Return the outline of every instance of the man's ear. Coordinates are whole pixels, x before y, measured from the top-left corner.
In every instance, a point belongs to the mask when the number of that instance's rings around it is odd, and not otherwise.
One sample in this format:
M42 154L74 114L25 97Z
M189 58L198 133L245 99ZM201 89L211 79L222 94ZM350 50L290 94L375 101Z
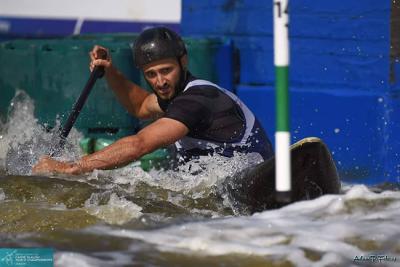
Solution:
M187 70L188 64L188 57L187 55L183 55L180 59L181 64L183 68Z

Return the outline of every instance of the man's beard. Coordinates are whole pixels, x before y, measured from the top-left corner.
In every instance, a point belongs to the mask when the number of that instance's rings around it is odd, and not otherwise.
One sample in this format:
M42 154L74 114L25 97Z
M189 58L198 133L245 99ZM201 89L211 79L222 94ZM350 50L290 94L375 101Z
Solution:
M173 92L171 96L169 96L166 98L162 95L161 95L148 83L155 94L160 98L166 100L171 100L176 97L176 95L182 91L183 89L182 87L181 89L183 82L183 77L182 72L181 70L179 77L179 79L174 85L170 86L172 88L172 92Z

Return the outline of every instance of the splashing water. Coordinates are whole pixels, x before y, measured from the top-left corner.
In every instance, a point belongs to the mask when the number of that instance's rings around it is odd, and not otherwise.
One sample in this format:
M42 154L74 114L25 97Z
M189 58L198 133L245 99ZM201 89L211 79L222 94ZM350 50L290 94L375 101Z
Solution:
M50 154L59 141L58 136L59 122L57 122L55 127L51 131L47 131L45 127L39 124L37 119L34 116L34 101L23 91L17 90L15 95L11 102L8 116L8 120L2 127L2 137L0 140L0 161L9 174L29 175L33 166L41 156ZM60 159L74 159L79 152L77 142L81 134L75 130L72 131L65 151L60 155Z

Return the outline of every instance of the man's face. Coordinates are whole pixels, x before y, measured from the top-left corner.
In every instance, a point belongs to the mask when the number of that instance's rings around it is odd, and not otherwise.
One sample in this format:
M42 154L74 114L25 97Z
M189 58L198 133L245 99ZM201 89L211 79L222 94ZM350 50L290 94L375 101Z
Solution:
M173 98L177 90L177 86L179 81L180 75L180 68L178 63L176 59L170 58L156 61L151 63L144 66L143 69L144 76L149 83L152 87L155 93L161 98L167 100Z

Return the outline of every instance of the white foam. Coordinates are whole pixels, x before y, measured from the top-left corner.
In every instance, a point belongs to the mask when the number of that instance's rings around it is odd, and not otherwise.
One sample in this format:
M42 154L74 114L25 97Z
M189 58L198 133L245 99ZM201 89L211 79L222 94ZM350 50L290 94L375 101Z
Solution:
M1 187L0 190L0 201L4 201L6 198L6 196L4 191Z
M245 154L237 153L231 158L227 158L219 155L209 156L202 156L197 160L181 166L176 170L154 170L150 171L150 176L144 177L143 181L151 185L158 186L169 190L183 192L186 194L191 194L191 198L198 198L208 194L210 187L215 186L224 181L226 177L234 174L247 167L252 166L263 160L258 154Z
M107 256L109 263L107 263L103 260L93 257L88 256L80 253L72 252L56 252L54 255L54 266L61 267L69 267L73 266L80 267L89 267L112 266L128 266L132 265L132 257L129 255L125 255L121 253L114 252L110 253L101 253L105 256Z
M119 197L114 193L110 195L108 203L103 205L100 204L101 198L96 192L85 202L85 209L88 213L101 219L110 224L114 224L121 225L133 219L141 216L143 214L141 212L142 208L134 203L129 201L122 197Z
M137 162L130 164L125 167L113 170L95 170L86 178L89 180L96 180L105 181L111 184L129 185L128 187L124 186L126 192L134 194L137 186L140 182L151 186L178 193L174 198L171 194L166 200L180 207L179 199L175 197L182 194L192 199L208 197L227 177L245 168L257 164L263 160L258 154L248 154L248 155L237 153L232 158L228 158L220 156L203 156L198 160L189 164L181 166L176 170L159 170L153 169L148 172L143 171L139 166ZM225 203L226 207L230 207L229 203Z
M104 265L102 261L98 259L84 255L79 253L67 252L59 252L54 254L54 264L55 266L64 267L76 266L83 267L91 267L100 266Z
M400 257L397 253L394 246L388 247L388 244L398 244L398 238L400 234L400 192L373 193L364 186L354 186L344 195L329 195L310 201L299 202L277 210L267 211L247 217L237 217L211 220L206 222L192 222L160 229L143 231L120 230L99 228L93 231L101 231L110 235L132 238L156 245L158 250L179 253L192 253L204 255L224 255L235 253L250 255L272 256L288 260L297 266L328 266L333 263L341 265L352 266L354 257L374 253L374 251L364 250L351 240L362 240L376 243L378 247L385 247L385 255ZM306 250L313 251L321 255L321 260L315 262L306 256ZM369 201L368 209L356 206L360 203L355 201ZM356 208L348 209L353 204ZM378 221L374 219L385 218Z

